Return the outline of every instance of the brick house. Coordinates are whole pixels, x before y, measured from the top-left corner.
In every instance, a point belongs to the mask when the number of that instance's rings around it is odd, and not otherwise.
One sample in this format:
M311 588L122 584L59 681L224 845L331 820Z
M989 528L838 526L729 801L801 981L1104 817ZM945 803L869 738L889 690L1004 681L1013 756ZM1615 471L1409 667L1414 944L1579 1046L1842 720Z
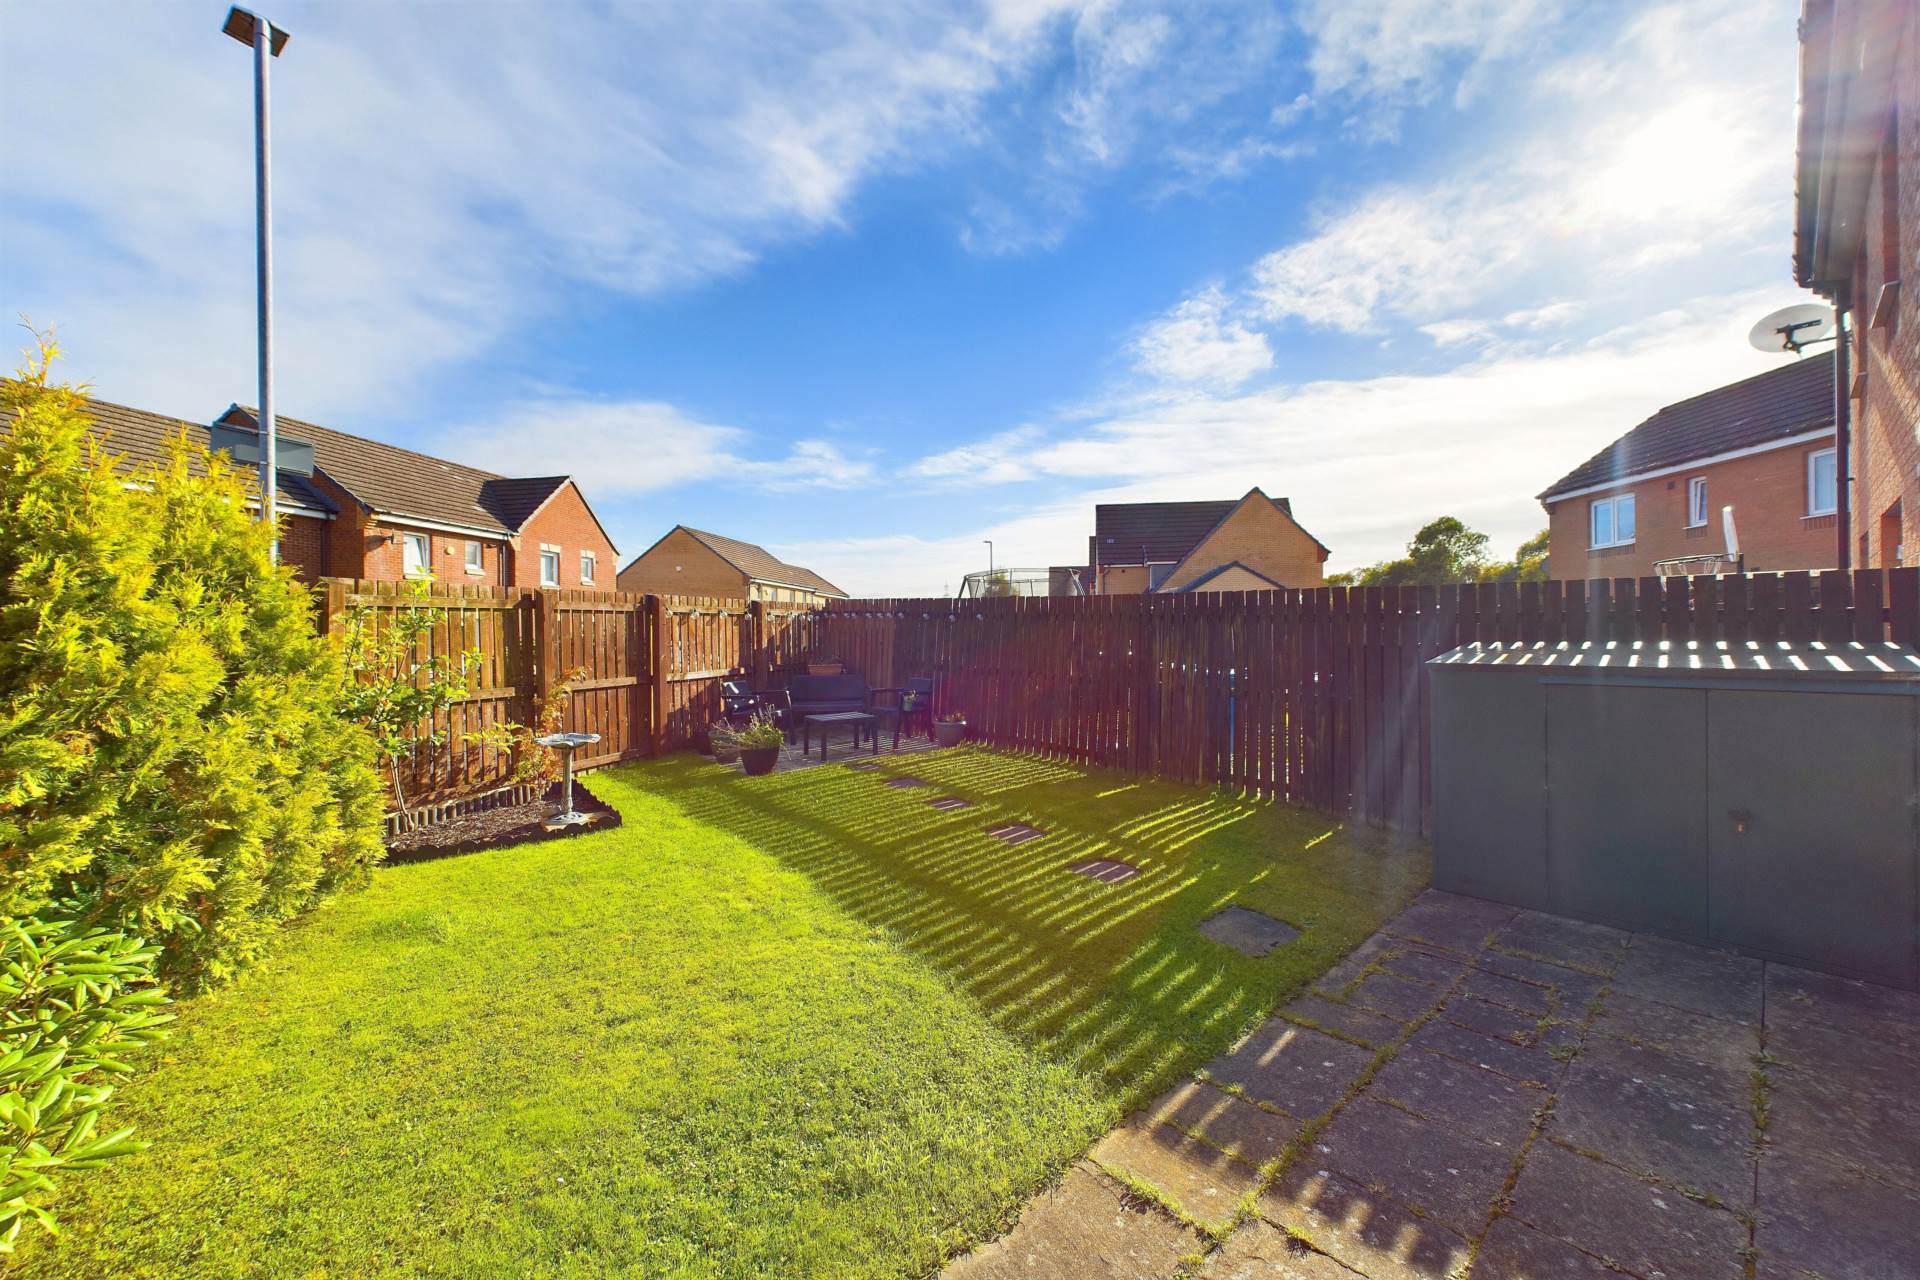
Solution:
M1329 550L1295 521L1288 498L1270 499L1257 486L1237 500L1097 505L1089 550L1090 594L1127 594L1257 590L1310 587L1321 585Z
M1911 0L1804 0L1801 24L1800 105L1796 167L1794 271L1797 282L1831 300L1844 321L1835 370L1843 469L1834 560L1844 567L1887 567L1920 564L1920 76L1920 7ZM1913 289L1904 288L1903 276L1916 276Z
M612 591L618 552L571 477L507 477L292 418L277 417L278 448L311 448L312 475L295 478L319 494L331 507L323 523L304 512L287 512L282 541L282 559L297 566L303 577L342 576L394 581L430 575L444 582ZM233 405L214 422L214 439L242 458L257 457L256 422L251 410ZM288 487L288 471L281 470L280 492Z
M782 562L761 546L677 525L619 572L618 583L621 591L811 604L848 597L846 593L810 569Z
M1740 553L1748 571L1832 568L1835 560L1835 452L1831 389L1833 356L1823 352L1663 408L1538 495L1549 516L1549 574L1557 580L1642 576L1662 572L1713 573L1734 570L1725 540L1722 509L1732 506Z

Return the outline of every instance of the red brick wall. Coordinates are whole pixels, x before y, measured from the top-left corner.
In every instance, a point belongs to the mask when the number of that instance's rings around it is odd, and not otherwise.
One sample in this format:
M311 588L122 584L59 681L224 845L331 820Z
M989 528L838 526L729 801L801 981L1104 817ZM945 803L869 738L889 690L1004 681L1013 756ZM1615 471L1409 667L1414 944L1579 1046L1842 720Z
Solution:
M1868 197L1865 244L1854 273L1855 369L1864 373L1864 396L1854 401L1853 516L1855 568L1920 564L1920 384L1920 6L1908 6L1893 73L1895 102ZM1897 319L1893 327L1871 327L1883 282L1902 279Z
M511 586L540 586L540 552L543 546L560 547L560 586L571 589L614 590L619 569L614 548L600 528L577 488L569 482L522 528L516 552L512 558ZM581 551L593 552L597 559L593 584L581 581Z
M303 581L311 582L330 573L330 521L290 514L281 517L280 554L282 562L294 567Z
M1560 580L1648 576L1657 560L1724 552L1720 510L1731 503L1747 567L1751 571L1833 568L1837 560L1835 517L1806 515L1806 458L1814 450L1832 445L1827 441L1786 447L1558 501L1549 506L1550 576ZM1636 539L1630 546L1591 549L1589 511L1592 501L1628 491L1635 495ZM1708 478L1708 523L1702 528L1687 528L1688 481L1697 475Z

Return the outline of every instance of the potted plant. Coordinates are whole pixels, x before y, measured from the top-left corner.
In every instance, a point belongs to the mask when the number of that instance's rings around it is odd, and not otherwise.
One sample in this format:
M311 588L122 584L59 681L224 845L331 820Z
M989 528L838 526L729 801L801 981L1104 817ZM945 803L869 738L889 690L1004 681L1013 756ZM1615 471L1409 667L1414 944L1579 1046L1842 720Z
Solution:
M765 775L773 770L785 741L784 731L772 717L757 714L748 725L733 732L745 773L751 776Z
M964 715L958 712L948 712L936 718L933 725L934 738L937 746L943 748L956 746L963 740L966 730L966 721Z
M718 763L733 763L740 756L739 730L727 721L719 720L710 724L706 736L710 752Z

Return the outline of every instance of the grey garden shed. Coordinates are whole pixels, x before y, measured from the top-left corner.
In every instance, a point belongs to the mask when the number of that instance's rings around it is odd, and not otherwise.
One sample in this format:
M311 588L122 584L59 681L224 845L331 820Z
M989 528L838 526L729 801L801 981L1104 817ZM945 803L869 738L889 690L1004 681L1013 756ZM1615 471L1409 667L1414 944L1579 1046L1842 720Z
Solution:
M1466 645L1431 660L1434 883L1443 889L1751 953L1916 990L1920 980L1920 653L1898 645L1717 643L1695 646L1620 642L1570 645Z

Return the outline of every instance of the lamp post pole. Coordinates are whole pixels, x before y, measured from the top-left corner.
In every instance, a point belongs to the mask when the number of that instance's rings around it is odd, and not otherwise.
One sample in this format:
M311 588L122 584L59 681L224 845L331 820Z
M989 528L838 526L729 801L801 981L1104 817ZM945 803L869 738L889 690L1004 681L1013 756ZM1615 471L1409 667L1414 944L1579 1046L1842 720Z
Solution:
M279 558L276 493L277 437L273 398L271 271L272 267L270 161L269 64L283 49L288 36L267 20L237 6L230 10L224 28L226 34L253 47L255 114L258 398L260 517L272 530L271 553L276 563Z
M992 540L983 540L988 549L989 555L989 576L993 571L993 544Z

